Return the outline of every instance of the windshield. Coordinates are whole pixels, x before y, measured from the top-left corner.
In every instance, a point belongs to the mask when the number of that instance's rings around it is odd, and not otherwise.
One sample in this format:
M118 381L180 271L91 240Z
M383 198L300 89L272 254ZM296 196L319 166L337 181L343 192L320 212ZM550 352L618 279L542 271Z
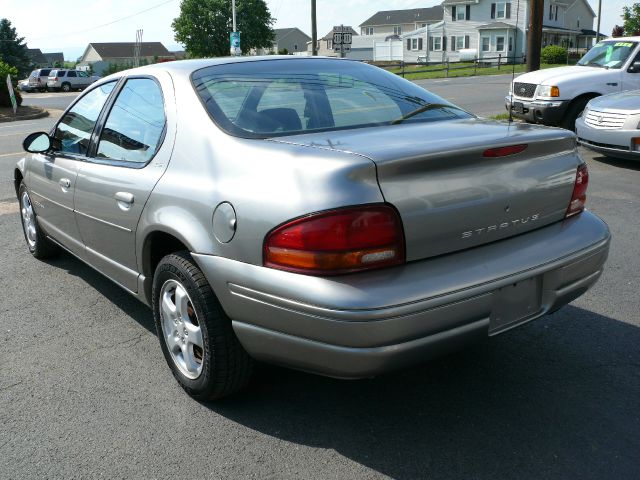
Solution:
M620 69L637 45L637 42L615 41L607 41L598 43L581 58L577 65L586 66L592 66L616 69Z
M352 61L323 59L293 59L289 60L268 60L233 63L207 67L194 73L192 77L194 86L213 120L227 133L248 138L261 138L317 131L335 130L394 124L401 123L429 122L473 117L472 115L414 84L376 67Z

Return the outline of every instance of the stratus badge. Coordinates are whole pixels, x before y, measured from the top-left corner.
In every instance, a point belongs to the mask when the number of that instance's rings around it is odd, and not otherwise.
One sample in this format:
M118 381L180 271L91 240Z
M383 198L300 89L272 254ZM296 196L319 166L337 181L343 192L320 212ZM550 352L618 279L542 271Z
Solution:
M498 223L491 225L462 232L461 238L466 239L480 235L495 232L514 227L539 220L541 214L537 213L528 216L514 219L500 223Z

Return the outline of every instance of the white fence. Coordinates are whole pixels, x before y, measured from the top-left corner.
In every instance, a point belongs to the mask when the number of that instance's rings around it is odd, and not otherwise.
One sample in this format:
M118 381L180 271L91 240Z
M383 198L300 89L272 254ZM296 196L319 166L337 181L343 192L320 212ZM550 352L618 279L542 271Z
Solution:
M392 40L385 42L377 42L374 44L373 59L375 61L403 61L403 42L399 40Z

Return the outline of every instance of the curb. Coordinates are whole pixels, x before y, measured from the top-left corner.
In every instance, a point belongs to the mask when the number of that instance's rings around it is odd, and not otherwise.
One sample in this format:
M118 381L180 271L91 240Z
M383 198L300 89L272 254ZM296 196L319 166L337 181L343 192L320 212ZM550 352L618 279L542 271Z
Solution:
M34 113L25 115L13 116L0 116L0 123L27 120L37 119L46 117L50 115L49 111L41 108L39 112Z

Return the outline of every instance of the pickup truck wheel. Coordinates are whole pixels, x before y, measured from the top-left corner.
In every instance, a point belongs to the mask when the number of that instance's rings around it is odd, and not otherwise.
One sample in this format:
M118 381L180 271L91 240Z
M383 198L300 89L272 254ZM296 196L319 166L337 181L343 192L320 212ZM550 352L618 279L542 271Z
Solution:
M575 123L577 118L583 111L587 104L592 98L582 98L575 101L570 105L565 114L560 124L561 127L571 131L575 132Z
M63 83L61 86L61 90L64 92L69 92L71 89L71 87L69 83Z
M189 254L184 251L165 256L159 263L154 274L152 300L154 319L163 354L174 376L187 393L198 400L215 400L235 393L249 382L254 364L232 331L231 321L224 312L206 279Z
M59 248L48 239L40 227L27 190L25 184L21 183L19 188L19 192L18 196L20 204L21 223L29 251L35 258L41 259L45 259L53 256L59 252Z

